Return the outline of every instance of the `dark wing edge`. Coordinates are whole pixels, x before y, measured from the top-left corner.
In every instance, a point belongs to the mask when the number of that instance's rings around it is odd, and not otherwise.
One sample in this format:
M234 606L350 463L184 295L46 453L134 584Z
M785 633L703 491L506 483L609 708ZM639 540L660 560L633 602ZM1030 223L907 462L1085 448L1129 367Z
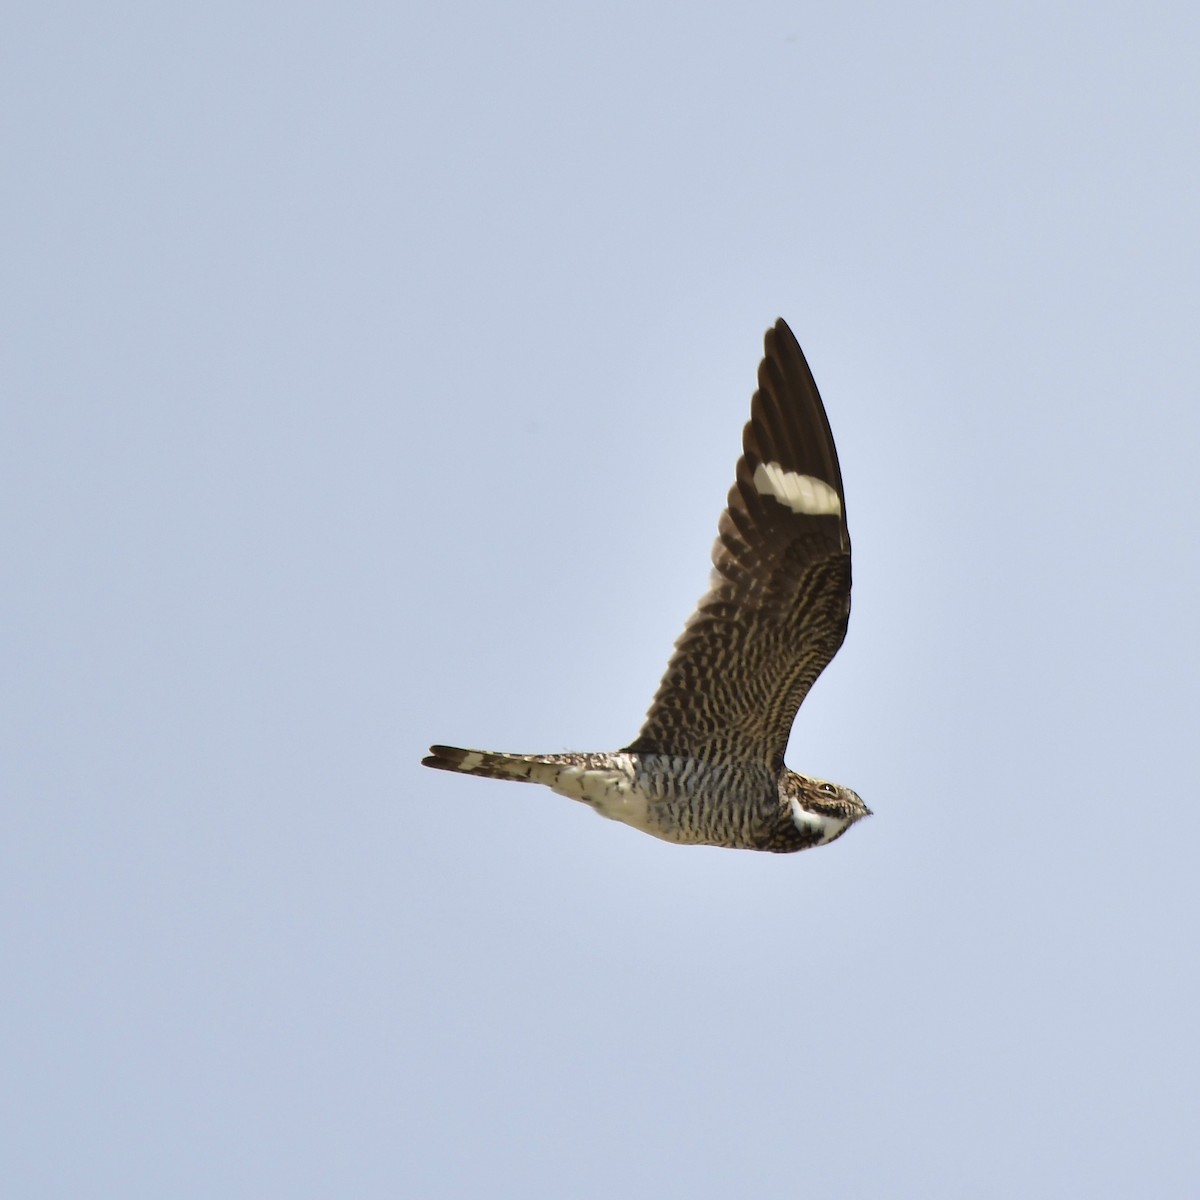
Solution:
M795 715L806 694L844 640L850 608L850 548L841 471L825 410L808 364L789 326L781 318L768 333L734 484L719 522L710 587L684 628L641 731L628 750L712 758L756 759L780 766Z

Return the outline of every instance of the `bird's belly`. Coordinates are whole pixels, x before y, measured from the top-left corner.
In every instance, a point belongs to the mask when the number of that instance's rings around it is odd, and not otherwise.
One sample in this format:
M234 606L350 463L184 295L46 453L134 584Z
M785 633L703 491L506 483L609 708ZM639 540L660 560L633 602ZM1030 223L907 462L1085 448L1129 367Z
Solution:
M739 794L730 794L727 787L718 794L693 783L681 793L653 776L647 778L608 768L579 766L559 770L550 785L555 792L586 804L603 817L618 821L664 841L687 844L706 844L748 848L759 848L771 832L766 824L760 829L758 806Z
M560 771L552 786L554 791L566 797L586 803L602 816L630 825L640 830L662 836L652 815L652 800L630 779L618 771L578 768Z

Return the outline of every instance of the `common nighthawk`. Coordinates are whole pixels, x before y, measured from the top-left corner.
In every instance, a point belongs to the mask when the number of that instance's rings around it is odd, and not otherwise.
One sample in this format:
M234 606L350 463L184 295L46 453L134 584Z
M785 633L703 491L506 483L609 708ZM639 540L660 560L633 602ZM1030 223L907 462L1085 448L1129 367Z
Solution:
M486 777L544 784L604 815L671 842L790 852L831 842L870 811L852 790L790 771L782 759L799 704L844 640L850 608L851 562L841 474L827 417L806 360L790 328L781 318L768 333L734 484L719 523L710 588L687 623L638 737L626 749L612 753L513 754L433 746L424 766Z

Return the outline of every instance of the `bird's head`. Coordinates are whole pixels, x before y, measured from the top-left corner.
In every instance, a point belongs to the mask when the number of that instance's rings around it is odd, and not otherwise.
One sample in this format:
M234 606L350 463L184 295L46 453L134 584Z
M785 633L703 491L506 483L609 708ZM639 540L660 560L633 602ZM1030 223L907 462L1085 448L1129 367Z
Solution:
M798 831L813 838L816 844L824 844L839 838L852 824L872 813L852 789L822 780L787 771L783 784L784 798L790 809L792 820Z

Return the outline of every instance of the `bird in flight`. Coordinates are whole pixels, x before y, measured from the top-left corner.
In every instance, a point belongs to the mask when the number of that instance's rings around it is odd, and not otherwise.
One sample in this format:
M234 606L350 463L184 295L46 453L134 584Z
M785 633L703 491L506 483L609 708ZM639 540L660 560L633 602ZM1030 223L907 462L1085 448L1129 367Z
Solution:
M424 766L484 777L544 784L608 817L670 842L792 853L833 841L870 811L853 790L785 768L784 755L793 720L808 691L844 641L850 609L851 561L842 478L829 424L808 364L789 326L781 319L768 331L735 480L719 523L710 586L683 630L638 737L625 749L609 753L516 754L433 745Z

